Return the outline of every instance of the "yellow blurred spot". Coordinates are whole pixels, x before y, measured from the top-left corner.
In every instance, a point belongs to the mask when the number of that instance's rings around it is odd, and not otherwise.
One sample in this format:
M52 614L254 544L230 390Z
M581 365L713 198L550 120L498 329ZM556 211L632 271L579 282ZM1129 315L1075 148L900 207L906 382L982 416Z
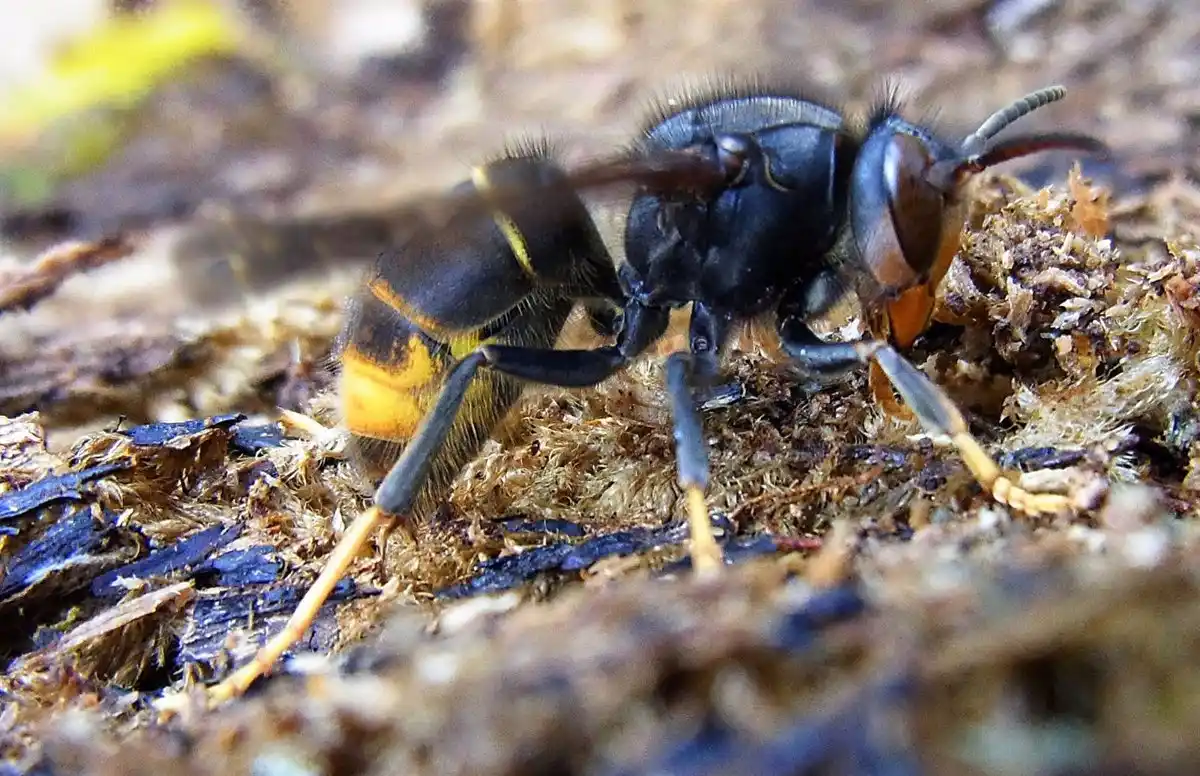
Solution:
M146 12L113 18L87 35L68 44L56 57L45 76L3 98L4 111L0 112L0 144L11 145L28 141L48 124L95 106L134 103L181 66L199 58L232 51L239 41L234 21L209 0L165 0Z

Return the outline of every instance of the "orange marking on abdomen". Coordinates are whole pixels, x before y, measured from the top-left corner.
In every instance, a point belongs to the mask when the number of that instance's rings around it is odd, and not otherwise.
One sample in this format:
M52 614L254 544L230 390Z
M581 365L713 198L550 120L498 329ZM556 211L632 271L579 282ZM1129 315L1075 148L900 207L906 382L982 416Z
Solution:
M404 299L382 278L376 278L367 285L371 294L380 302L398 312L406 319L430 335L443 339L449 339L458 332L453 328L444 326L437 321L422 314Z

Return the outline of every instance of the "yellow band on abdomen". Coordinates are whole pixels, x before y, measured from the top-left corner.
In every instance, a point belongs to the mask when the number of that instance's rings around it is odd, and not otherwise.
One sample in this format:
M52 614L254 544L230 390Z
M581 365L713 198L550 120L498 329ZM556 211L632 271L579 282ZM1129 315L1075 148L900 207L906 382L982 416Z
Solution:
M498 209L493 209L493 221L500 230L519 264L528 277L537 280L537 274L533 266L527 243L514 221L505 213ZM474 167L472 171L472 183L485 197L490 184L485 167Z
M434 359L422 341L416 335L407 341L403 359L394 364L382 363L367 356L352 345L342 353L339 393L343 423L352 434L394 441L406 441L412 437L422 419L429 409L440 386L440 372Z

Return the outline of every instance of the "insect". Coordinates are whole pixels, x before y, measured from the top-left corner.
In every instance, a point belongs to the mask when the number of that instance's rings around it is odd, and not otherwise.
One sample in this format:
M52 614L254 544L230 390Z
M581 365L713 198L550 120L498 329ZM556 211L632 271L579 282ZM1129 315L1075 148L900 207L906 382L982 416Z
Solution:
M340 391L344 421L360 464L381 478L372 506L351 525L287 625L249 663L209 690L214 702L241 693L302 635L357 552L377 529L427 508L474 455L529 382L572 387L592 386L619 372L665 334L671 310L691 305L687 348L666 357L665 380L674 424L678 482L686 496L693 569L711 575L724 563L705 505L709 461L697 402L719 377L723 349L733 331L750 321L772 316L782 350L807 372L829 374L869 365L883 374L928 431L949 436L977 481L997 500L1029 514L1078 508L1070 495L1025 492L1008 479L969 432L963 416L943 391L899 354L895 344L909 345L929 324L936 287L957 250L964 223L963 186L976 172L1017 157L1054 148L1104 154L1103 144L1085 135L1061 133L994 139L1015 120L1066 95L1060 86L1032 92L993 115L963 141L955 143L903 118L891 103L874 111L863 127L852 126L834 109L791 94L749 90L697 100L655 118L629 151L568 172L541 147L522 148L480 168L445 199L414 210L415 227L400 246L382 255L349 309L341 345ZM633 186L619 267L608 254L582 195L623 182ZM822 340L808 326L848 293L856 293L880 337L844 342ZM553 349L563 326L576 306L586 306L600 331L613 322L614 341L591 349Z

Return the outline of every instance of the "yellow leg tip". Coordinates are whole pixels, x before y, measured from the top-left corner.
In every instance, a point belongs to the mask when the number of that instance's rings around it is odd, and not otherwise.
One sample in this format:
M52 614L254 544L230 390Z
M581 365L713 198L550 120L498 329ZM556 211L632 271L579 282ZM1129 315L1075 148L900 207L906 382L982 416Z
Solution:
M1000 477L994 483L991 491L993 497L999 502L1007 505L1024 514L1033 515L1041 515L1056 514L1075 511L1075 501L1066 495L1030 492L1018 487L1006 478Z
M358 552L366 543L371 533L379 526L393 517L372 506L356 519L339 542L312 586L301 600L282 630L269 639L259 650L251 661L208 690L209 706L214 706L243 694L257 678L270 672L278 660L311 626L339 580L347 571Z
M686 490L688 505L690 536L690 554L695 574L706 577L714 575L724 566L723 553L712 531L703 491L696 486L689 486Z
M225 679L207 690L207 699L210 708L218 706L244 694L253 682L268 671L271 666L263 667L255 660L236 671Z
M998 466L971 435L964 431L953 435L953 441L966 465L975 478L996 501L1026 515L1046 515L1077 511L1075 500L1068 496L1050 493L1036 493L1024 490L1002 475Z
M977 482L998 502L1026 514L1053 514L1082 511L1095 495L1082 492L1074 492L1070 496L1048 493L1037 493L1024 490L1005 477L999 466L970 433L962 413L944 393L912 365L879 340L860 340L855 346L860 358L871 362L870 380L875 396L883 402L885 411L890 411L884 396L892 391L884 385L884 378L899 390L926 430L933 433L949 435L962 460ZM886 362L878 357L881 353L887 356Z

